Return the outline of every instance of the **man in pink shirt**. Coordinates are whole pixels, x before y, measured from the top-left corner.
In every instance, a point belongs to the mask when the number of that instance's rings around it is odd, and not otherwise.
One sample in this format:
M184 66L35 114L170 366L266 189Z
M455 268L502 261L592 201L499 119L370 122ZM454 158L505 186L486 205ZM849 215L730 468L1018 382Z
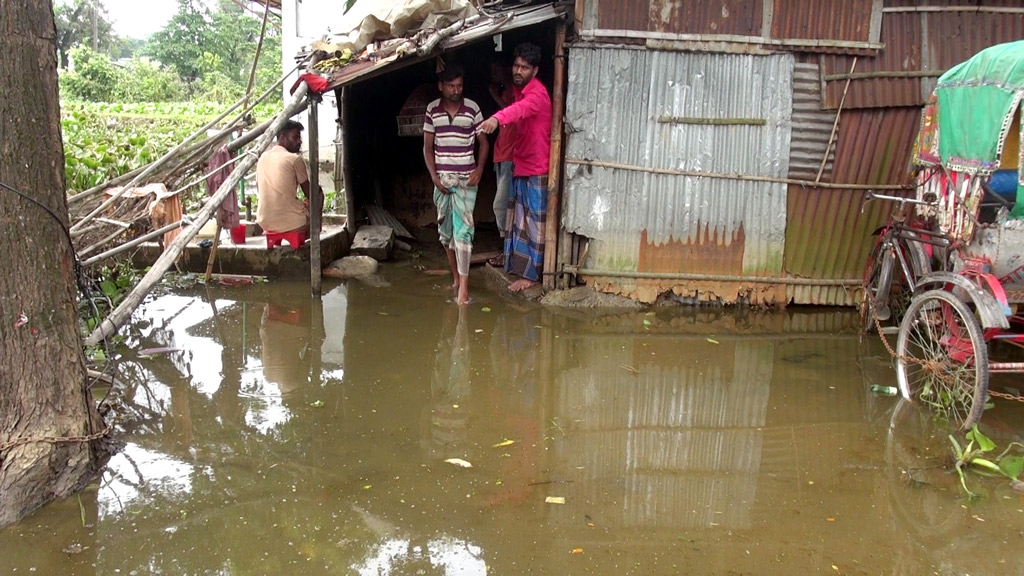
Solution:
M516 46L512 74L515 91L515 102L496 113L481 124L479 130L489 134L502 127L515 125L516 133L513 149L513 185L509 197L508 209L511 213L508 219L510 225L504 242L505 271L521 277L509 285L509 291L520 292L538 284L542 278L550 146L550 135L552 106L547 90L536 77L541 59L540 48L530 42Z

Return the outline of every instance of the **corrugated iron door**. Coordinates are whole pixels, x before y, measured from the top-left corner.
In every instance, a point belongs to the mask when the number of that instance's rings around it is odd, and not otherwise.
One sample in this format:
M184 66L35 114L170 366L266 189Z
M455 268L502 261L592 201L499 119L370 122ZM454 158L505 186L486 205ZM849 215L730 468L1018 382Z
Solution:
M600 290L627 295L649 303L665 292L700 299L780 301L786 290L767 284L721 281L735 276L777 277L782 274L786 219L786 185L764 180L785 177L789 169L794 60L790 53L765 56L578 47L571 49L566 118L567 131L564 230L591 239L582 268L626 277L588 276L588 281ZM709 275L698 281L663 277L681 273Z

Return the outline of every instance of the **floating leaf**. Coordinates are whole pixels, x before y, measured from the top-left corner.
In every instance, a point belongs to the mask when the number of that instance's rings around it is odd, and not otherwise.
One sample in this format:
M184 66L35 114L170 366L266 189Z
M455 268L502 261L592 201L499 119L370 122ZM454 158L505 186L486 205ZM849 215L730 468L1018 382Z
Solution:
M565 498L560 496L549 496L545 498L545 503L556 504L565 504Z
M492 308L484 306L486 307L482 307L481 310L483 312L491 312L491 309Z
M317 400L313 402L312 401L311 406L314 407L318 408L324 406L324 402L321 400Z
M650 320L646 319L643 320L643 324L645 327L649 327L652 324Z
M515 443L515 441L510 439L507 439L503 441L492 445L492 448L496 448L503 447L511 445Z
M1024 469L1024 456L1015 455L1013 456L1007 456L1001 459L999 463L999 467L1003 474L1012 479L1017 479Z
M978 443L979 449L983 452L988 452L994 450L996 446L994 441L986 436L978 430L977 425L973 425L971 430L966 435L969 440L973 440Z
M450 458L443 461L446 463L452 464L464 468L472 468L472 464L465 460L458 458Z

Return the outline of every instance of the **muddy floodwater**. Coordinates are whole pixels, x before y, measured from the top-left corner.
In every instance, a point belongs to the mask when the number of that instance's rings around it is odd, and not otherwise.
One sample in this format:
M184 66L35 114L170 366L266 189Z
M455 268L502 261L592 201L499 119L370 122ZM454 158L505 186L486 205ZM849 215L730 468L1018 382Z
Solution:
M472 303L460 308L450 302L446 277L430 276L410 263L387 267L374 281L328 282L321 302L310 302L307 283L201 287L156 295L140 308L118 353L125 444L95 484L79 496L57 503L0 532L0 573L136 575L151 574L553 575L694 574L1024 574L1024 498L1003 479L968 478L979 498L967 500L953 472L946 429L913 406L871 391L871 385L896 385L888 356L877 340L860 341L856 313L846 310L700 310L672 307L623 312L553 310L504 298L474 270ZM981 422L1001 447L1024 436L1024 405L999 400Z

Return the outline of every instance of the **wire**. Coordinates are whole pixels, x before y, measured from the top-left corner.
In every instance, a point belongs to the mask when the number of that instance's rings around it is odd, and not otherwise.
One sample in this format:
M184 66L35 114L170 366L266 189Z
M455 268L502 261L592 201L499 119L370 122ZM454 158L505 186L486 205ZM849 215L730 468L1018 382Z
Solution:
M70 234L63 221L52 209L34 198L18 190L2 181L0 181L0 186L43 208L55 221L57 221L67 240L73 254L74 254L74 246Z

